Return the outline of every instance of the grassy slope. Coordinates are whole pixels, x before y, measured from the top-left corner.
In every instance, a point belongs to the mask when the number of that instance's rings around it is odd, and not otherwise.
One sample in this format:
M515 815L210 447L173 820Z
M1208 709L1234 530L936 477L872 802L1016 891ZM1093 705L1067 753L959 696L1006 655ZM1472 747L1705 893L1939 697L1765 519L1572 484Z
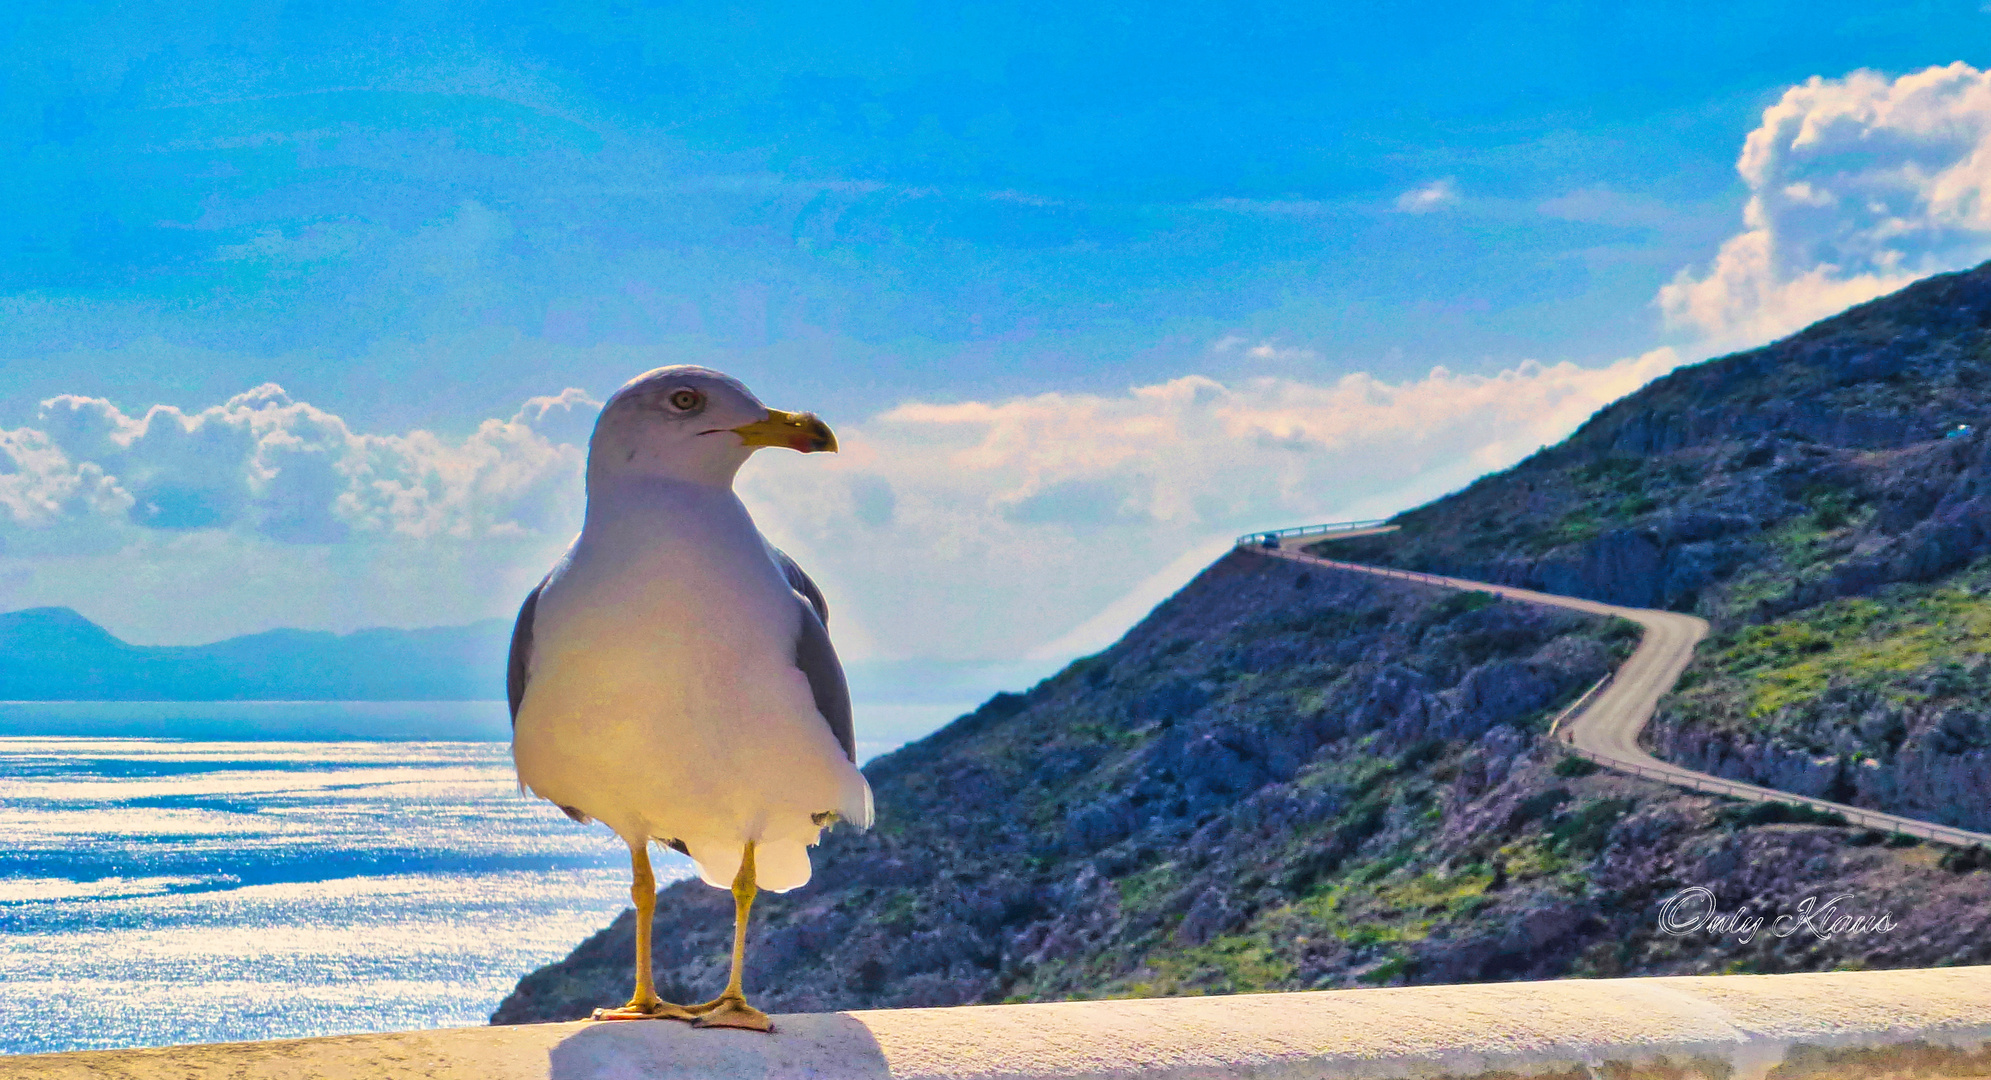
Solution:
M1715 723L1764 730L1796 730L1795 721L1829 703L1857 695L1878 695L1902 704L1982 701L1971 661L1991 648L1991 574L1975 568L1932 584L1895 586L1875 596L1840 599L1809 608L1789 618L1733 628L1711 638L1683 686L1678 708L1689 709Z

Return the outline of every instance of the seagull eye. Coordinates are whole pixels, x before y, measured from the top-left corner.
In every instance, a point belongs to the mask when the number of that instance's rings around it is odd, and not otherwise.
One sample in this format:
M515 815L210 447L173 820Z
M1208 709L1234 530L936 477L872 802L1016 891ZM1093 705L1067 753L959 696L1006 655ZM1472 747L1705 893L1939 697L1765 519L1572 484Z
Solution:
M704 400L704 395L697 391L689 389L680 389L671 394L669 398L670 404L679 411L688 412L700 406Z

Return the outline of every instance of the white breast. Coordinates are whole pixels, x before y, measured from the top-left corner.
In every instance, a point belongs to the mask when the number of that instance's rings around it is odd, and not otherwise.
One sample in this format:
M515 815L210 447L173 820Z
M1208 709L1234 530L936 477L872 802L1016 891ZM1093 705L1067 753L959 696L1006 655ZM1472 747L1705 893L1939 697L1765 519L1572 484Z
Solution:
M745 510L730 490L645 480L591 492L588 525L543 589L536 610L527 689L517 719L514 750L521 780L538 795L601 820L627 839L672 838L686 842L708 879L730 880L745 841L755 840L762 887L781 888L777 877L809 876L805 845L817 837L812 816L828 809L860 822L868 818L868 790L816 709L806 677L793 665L801 608Z

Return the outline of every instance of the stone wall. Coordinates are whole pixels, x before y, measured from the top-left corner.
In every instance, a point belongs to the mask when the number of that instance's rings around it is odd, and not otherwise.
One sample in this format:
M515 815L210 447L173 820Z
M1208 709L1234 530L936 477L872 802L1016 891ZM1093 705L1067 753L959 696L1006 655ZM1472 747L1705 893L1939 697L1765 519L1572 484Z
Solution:
M775 1035L699 1030L667 1021L551 1024L193 1047L0 1058L0 1078L166 1080L253 1076L267 1080L397 1077L479 1080L635 1080L639 1078L811 1078L815 1080L1085 1080L1244 1080L1362 1080L1520 1077L1721 1080L1981 1077L1991 1073L1991 966L1903 971L1565 981L777 1016Z

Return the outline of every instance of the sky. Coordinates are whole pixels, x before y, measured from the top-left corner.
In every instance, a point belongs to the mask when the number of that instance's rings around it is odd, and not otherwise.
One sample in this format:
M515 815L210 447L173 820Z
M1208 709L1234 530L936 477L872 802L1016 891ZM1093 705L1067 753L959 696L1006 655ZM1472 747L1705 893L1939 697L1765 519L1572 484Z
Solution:
M738 486L763 528L824 585L843 655L861 662L1052 662L1104 645L1244 531L1385 515L1444 493L1564 436L1592 411L1676 366L1765 342L1921 276L1991 259L1991 15L1978 2L1610 4L841 3L23 2L0 16L0 609L65 604L137 643L191 643L266 629L446 625L508 615L578 528L586 438L597 404L630 376L664 363L699 362L739 376L772 406L818 412L839 434L839 455L757 454Z

